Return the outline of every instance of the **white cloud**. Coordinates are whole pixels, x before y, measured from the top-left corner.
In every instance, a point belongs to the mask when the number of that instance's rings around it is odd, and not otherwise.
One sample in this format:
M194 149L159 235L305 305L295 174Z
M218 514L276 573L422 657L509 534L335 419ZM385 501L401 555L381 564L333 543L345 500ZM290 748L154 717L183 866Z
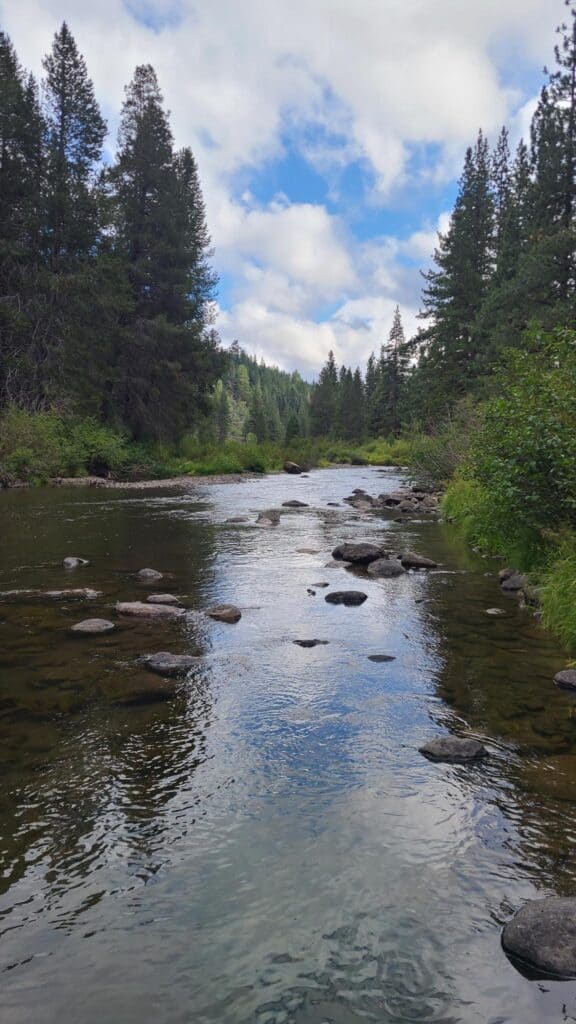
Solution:
M427 261L436 244L436 226L426 216L425 193L459 173L463 150L481 126L493 134L507 120L515 137L527 126L533 100L520 92L512 70L537 71L550 54L555 20L562 18L562 5L553 11L549 0L487 0L473 6L458 0L279 0L199 0L102 0L97 5L71 0L0 0L0 14L24 64L39 73L41 58L62 18L67 20L78 41L113 129L126 83L137 63L151 62L157 68L178 144L191 144L198 158L218 267L232 277L232 308L219 319L225 338L237 335L249 349L312 373L332 345L342 359L353 363L378 346L397 301L411 326L418 303L419 277L405 263ZM403 240L389 236L359 243L345 219L347 208L342 171L359 161L368 177L367 203L393 206L409 181L413 211L422 205L421 227ZM261 205L250 194L250 174L282 156L287 135L327 183L340 215L317 203L287 201L285 196ZM434 154L415 175L407 166L414 147ZM236 191L240 173L246 189L240 200Z

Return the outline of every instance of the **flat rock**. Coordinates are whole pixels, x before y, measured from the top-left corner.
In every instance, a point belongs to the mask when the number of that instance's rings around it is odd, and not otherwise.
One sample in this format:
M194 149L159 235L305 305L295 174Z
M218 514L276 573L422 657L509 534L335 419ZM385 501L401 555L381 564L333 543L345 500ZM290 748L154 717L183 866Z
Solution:
M565 669L554 675L554 682L559 688L576 691L576 669Z
M576 898L553 897L527 903L506 925L502 934L502 944L506 953L521 965L534 972L535 976L567 980L576 978Z
M224 604L222 605L214 606L206 610L206 614L212 619L216 621L232 624L237 623L242 617L241 612L236 606L229 604Z
M419 748L419 752L429 759L438 762L442 761L456 763L464 763L478 759L485 755L485 748L479 741L469 738L464 738L453 736L443 736L430 741Z
M293 508L306 508L310 506L307 503L294 499L282 503L282 507Z
M368 565L368 574L377 578L394 578L406 574L406 570L398 559L380 558Z
M71 632L76 634L89 636L106 634L112 631L116 628L114 623L108 620L97 618L91 618L75 624L71 627Z
M167 677L174 678L182 675L194 667L204 659L188 655L179 655L168 652L159 652L155 654L144 656L143 660L150 671Z
M383 663L390 662L396 660L395 656L390 655L386 654L373 654L368 656L368 660L375 663Z
M69 556L63 559L63 567L67 569L71 569L88 566L90 564L89 560L82 558L74 556Z
M153 582L161 580L163 578L163 574L154 569L148 568L143 568L136 573L137 578L142 581L147 582Z
M335 560L344 561L355 564L367 565L379 559L382 559L384 553L382 547L369 543L343 543L335 548L332 552L332 556Z
M325 601L331 604L337 605L354 606L358 606L364 603L368 596L362 592L356 591L335 591L325 596Z
M88 588L74 588L70 589L44 591L32 589L12 590L0 592L0 599L14 599L53 600L59 601L72 600L94 600L103 595L101 592Z
M305 639L303 640L294 640L293 644L297 645L303 648L313 648L319 645L328 645L329 642L325 640L313 639Z
M151 594L145 598L147 603L165 605L179 606L181 604L180 600L177 596L167 593L162 593L158 594Z
M154 604L146 602L118 602L115 606L115 611L119 614L134 617L138 617L159 619L173 619L181 617L184 613L183 609L175 607L171 605L159 604Z
M400 557L401 564L406 568L423 569L432 569L437 567L438 563L433 560L423 556L421 556L413 552L405 552Z

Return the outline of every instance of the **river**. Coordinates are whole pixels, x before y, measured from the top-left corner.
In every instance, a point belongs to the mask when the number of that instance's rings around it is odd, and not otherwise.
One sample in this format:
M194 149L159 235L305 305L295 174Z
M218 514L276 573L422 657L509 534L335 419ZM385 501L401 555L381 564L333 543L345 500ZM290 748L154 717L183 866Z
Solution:
M389 513L363 515L338 502L356 486L375 494L402 484L400 473L358 467L171 491L51 489L0 494L0 589L94 587L104 595L89 604L11 599L0 603L0 942L2 1024L339 1024L409 1022L444 1024L539 1024L576 1019L576 984L529 981L510 964L500 947L501 926L524 901L544 894L575 894L576 719L573 700L551 684L566 658L525 609L501 595L494 574L501 564L475 555L448 526L432 521L400 523ZM193 610L229 600L242 608L238 625L218 624L198 615L185 624L124 620L110 636L82 638L71 635L68 627L88 615L110 616L113 602L137 599L152 589L174 592ZM360 579L329 560L336 543L377 537L435 558L440 569L389 580ZM205 656L170 701L139 703L151 676L137 659L159 649ZM433 765L418 753L419 745L434 736L460 727L493 739L487 761L467 766ZM330 606L316 583L365 590L369 599L360 607ZM296 497L311 507L285 511L279 527L255 529L256 514ZM144 566L164 572L162 583L144 588L133 575ZM66 554L88 558L91 565L67 573L60 564ZM327 639L327 645L302 650L294 639ZM374 664L367 655L389 653L396 660ZM225 522L237 514L250 517L246 525ZM496 605L505 616L486 615Z

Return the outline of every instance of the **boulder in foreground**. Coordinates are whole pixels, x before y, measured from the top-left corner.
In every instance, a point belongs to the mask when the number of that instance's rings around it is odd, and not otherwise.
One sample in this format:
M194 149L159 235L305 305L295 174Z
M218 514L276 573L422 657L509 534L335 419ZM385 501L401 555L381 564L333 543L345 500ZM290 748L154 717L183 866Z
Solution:
M344 543L337 546L332 552L332 557L336 560L348 562L354 564L367 565L383 557L384 553L383 549L379 546L369 543Z
M326 595L325 600L328 603L336 605L353 606L358 606L362 604L366 601L367 597L365 593L357 591L336 591Z
M216 621L232 624L237 623L242 617L240 609L233 605L229 604L223 604L207 609L206 614L211 618Z
M502 936L502 945L508 955L537 976L567 980L576 978L576 898L554 897L527 903L504 928Z
M431 740L419 748L419 752L429 759L437 762L464 763L476 760L484 756L486 752L485 748L479 741L469 738L464 738L453 736L444 736Z

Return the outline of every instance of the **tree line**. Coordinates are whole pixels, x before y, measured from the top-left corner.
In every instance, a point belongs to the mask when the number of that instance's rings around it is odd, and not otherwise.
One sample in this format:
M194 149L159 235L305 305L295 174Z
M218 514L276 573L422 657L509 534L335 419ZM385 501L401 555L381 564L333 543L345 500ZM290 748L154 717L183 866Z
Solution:
M66 23L62 24L43 63L42 87L22 69L10 39L0 32L0 410L13 406L32 412L55 408L65 415L80 412L128 432L135 439L173 440L208 410L213 387L225 369L225 358L210 320L217 278L210 265L211 250L197 165L190 148L176 150L156 75L151 65L140 65L125 91L115 157L108 167L101 160L107 131L84 60Z

